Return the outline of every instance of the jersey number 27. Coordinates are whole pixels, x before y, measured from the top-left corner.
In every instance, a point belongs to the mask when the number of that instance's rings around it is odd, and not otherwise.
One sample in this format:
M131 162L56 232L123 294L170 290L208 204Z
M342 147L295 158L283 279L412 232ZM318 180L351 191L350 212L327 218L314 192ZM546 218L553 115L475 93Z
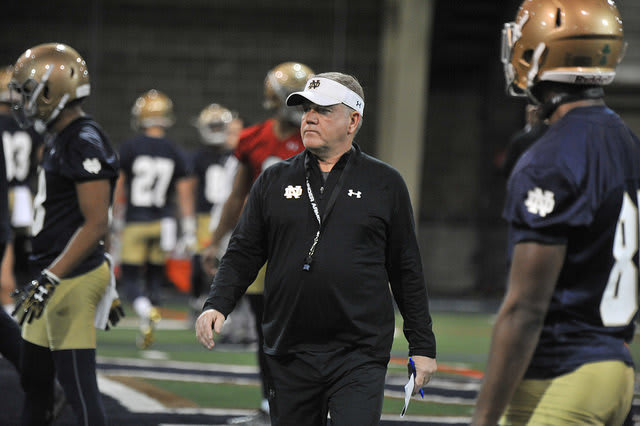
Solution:
M132 167L132 171L134 175L131 185L131 204L137 207L164 207L166 203L166 198L169 186L173 175L174 167L174 161L168 158L144 156L140 156L135 159Z

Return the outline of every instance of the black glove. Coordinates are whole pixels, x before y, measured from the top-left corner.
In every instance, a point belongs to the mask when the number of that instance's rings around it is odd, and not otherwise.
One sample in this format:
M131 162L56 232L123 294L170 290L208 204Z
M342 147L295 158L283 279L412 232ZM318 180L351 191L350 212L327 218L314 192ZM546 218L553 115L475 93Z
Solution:
M110 327L115 327L121 318L125 317L125 313L122 307L120 299L118 298L113 300L112 305L110 309L108 320L106 327L106 331L110 329Z
M46 269L42 271L39 277L26 286L21 290L14 291L13 296L16 302L12 315L17 317L21 326L26 320L29 324L34 318L38 318L41 316L46 304L54 292L56 287L59 283L59 278Z

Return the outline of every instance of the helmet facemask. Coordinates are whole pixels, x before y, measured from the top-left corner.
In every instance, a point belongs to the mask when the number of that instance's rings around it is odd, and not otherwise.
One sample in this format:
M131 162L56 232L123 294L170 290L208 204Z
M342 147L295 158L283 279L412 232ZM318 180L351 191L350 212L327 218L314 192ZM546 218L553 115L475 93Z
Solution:
M526 93L514 85L515 77L515 69L511 62L513 54L513 48L515 44L522 36L522 28L528 19L528 12L525 12L518 22L511 22L505 23L502 31L501 54L501 61L504 67L505 80L506 84L506 89L511 96L518 96L516 97L526 96Z
M212 123L205 126L199 126L198 129L202 138L203 142L208 145L214 145L218 146L226 143L228 137L228 133L227 124L223 123Z
M200 134L203 143L207 145L218 146L226 144L229 136L229 126L234 118L234 114L228 109L216 103L209 105L202 110L195 123L194 123Z
M11 90L9 86L11 82L13 74L13 66L10 65L0 69L0 104L4 104L11 105Z
M49 115L45 117L39 117L39 102L49 102L49 90L48 83L53 67L47 69L40 82L30 78L20 84L14 80L9 85L10 89L12 109L16 120L22 128L27 128L33 126L38 132L42 133L48 124L54 121L66 104L69 98L69 93L63 94L58 104L54 106Z
M301 106L292 107L288 107L283 104L278 110L278 116L285 121L293 126L297 127L301 125L302 119L304 112Z
M269 103L266 105L269 109L276 110L276 114L278 118L294 126L300 126L304 113L301 107L288 107L285 101L290 94L298 90L298 89L286 87L279 83L273 72L270 72L267 77L268 79L268 84L272 92Z

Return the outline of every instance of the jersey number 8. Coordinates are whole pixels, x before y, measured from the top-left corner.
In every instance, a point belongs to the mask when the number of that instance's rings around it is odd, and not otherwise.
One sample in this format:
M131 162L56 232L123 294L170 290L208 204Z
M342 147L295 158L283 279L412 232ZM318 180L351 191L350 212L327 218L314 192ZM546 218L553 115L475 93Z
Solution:
M615 262L610 272L607 285L604 291L600 305L600 314L604 326L625 326L631 322L638 308L637 292L638 282L638 270L632 259L638 251L638 229L640 225L638 209L634 204L628 193L625 192L615 234L613 248L613 255ZM640 200L640 190L636 198Z

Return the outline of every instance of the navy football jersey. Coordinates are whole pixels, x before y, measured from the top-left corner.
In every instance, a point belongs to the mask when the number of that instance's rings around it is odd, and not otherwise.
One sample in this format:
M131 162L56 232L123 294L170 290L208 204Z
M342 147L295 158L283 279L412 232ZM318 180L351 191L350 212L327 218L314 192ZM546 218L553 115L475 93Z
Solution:
M42 162L38 172L38 187L34 202L34 221L32 226L33 244L33 251L30 259L35 272L49 266L54 259L58 257L74 234L84 221L77 199L76 184L89 181L106 179L110 180L112 193L117 179L119 165L117 155L100 127L90 117L83 117L74 121L45 144ZM104 247L100 244L87 258L66 277L72 277L87 272L104 262Z
M509 223L509 252L511 256L515 243L531 241L547 244L566 244L566 256L545 319L539 342L525 378L549 378L571 371L585 363L606 360L622 360L631 366L632 360L625 343L632 339L634 331L633 321L638 307L638 202L640 187L640 141L613 111L604 106L574 108L551 126L545 135L522 156L509 179L506 203L503 216Z
M159 220L165 217L173 216L173 210L171 200L175 192L176 181L187 174L186 160L183 153L169 140L165 138L154 138L141 134L124 142L120 150L121 170L126 175L127 193L127 200L125 221L130 222L143 222Z
M26 185L30 184L31 178L35 177L37 165L37 152L42 142L42 137L32 129L21 129L12 115L0 114L0 137L2 138L3 148L6 164L6 173L10 186Z
M238 159L234 156L233 151L222 148L209 146L205 146L195 152L192 159L193 163L193 174L197 179L198 183L196 199L196 213L211 213L213 206L222 206L230 194L238 164Z

